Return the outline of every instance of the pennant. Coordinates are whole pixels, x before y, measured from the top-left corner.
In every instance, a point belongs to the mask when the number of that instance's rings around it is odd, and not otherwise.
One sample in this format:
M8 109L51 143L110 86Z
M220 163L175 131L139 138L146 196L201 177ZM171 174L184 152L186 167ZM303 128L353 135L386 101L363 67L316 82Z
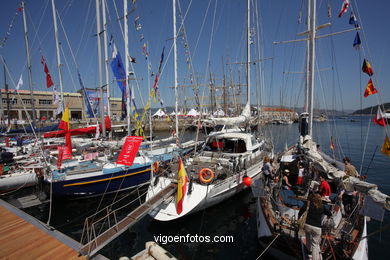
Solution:
M181 215L183 208L183 202L186 192L188 179L184 165L181 158L179 156L178 163L178 184L177 191L176 204L176 208L177 214Z
M356 32L356 35L353 43L353 47L357 49L359 49L361 45L361 42L359 32Z
M43 56L41 56L41 64L45 65L44 66L44 71L46 75L46 87L49 88L55 84L53 82L50 74L45 60Z
M390 144L388 136L386 134L385 139L385 140L382 146L381 151L384 154L389 157L390 157Z
M362 67L362 71L370 76L374 75L373 70L369 62L365 59L364 59Z
M373 84L371 78L370 78L368 82L367 86L365 90L364 95L365 98L369 96L370 95L377 93L378 91Z
M334 147L333 138L331 135L330 140L330 148L333 152L334 151Z
M355 26L355 28L358 28L359 27L358 22L356 18L356 17L352 11L350 16L349 23L350 24Z
M338 17L340 17L347 11L349 4L349 0L344 0L339 14L338 13Z
M79 70L77 69L78 78L81 89L83 93L83 97L85 106L85 112L88 116L90 118L95 117L95 114L92 105L92 103L86 90L83 84Z
M380 106L378 106L377 112L374 118L374 123L379 124L377 125L385 126L386 122L385 124L385 119L383 118L383 114L380 108Z

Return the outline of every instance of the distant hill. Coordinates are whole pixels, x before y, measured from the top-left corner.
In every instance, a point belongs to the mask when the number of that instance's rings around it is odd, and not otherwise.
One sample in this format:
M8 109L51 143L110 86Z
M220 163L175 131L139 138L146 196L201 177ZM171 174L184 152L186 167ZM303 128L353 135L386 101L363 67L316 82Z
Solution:
M354 111L352 114L357 115L358 115L375 114L377 111L377 105L369 107L363 109ZM385 111L389 109L390 109L390 103L385 103L381 106L384 107Z

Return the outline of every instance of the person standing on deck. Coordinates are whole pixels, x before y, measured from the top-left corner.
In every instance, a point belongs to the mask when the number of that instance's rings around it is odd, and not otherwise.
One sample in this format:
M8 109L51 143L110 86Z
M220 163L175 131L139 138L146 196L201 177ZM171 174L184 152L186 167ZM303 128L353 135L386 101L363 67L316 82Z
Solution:
M359 175L356 169L351 163L349 157L345 157L344 156L343 161L345 165L345 169L344 171L348 176L355 177L359 177Z
M331 194L331 189L329 183L326 181L324 176L322 175L320 175L320 179L321 183L319 189L320 194L324 199L324 197L329 198L329 197Z
M320 245L322 229L321 228L322 215L324 214L328 216L328 217L332 216L331 212L325 207L322 202L321 195L317 193L309 195L308 199L309 207L307 215L306 222L304 226L306 237L306 244L310 251L312 256L312 260L320 260ZM306 211L307 207L307 202L300 210L298 214L298 218L300 218L302 214Z
M299 164L298 169L299 167L298 172L298 176L296 185L302 185L303 181L303 177L304 169L302 164Z
M263 160L263 166L261 170L263 173L265 180L265 185L268 185L269 183L272 179L272 167L270 162L270 158L267 156L265 156Z

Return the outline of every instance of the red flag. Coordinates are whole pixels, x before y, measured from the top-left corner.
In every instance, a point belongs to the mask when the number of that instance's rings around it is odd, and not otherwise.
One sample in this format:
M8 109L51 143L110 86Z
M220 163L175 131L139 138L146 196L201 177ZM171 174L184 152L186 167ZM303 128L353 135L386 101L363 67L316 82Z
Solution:
M183 209L183 202L186 192L186 190L188 179L184 165L181 158L179 156L178 165L178 185L177 189L176 208L177 214L181 214L181 213Z
M138 151L141 142L143 138L144 137L138 136L127 136L121 151L116 162L117 164L121 164L130 166L132 165Z
M57 168L60 169L62 164L63 157L64 151L63 147L59 146L57 148L58 153L57 164Z
M338 17L340 17L347 11L349 4L349 0L344 0L339 14Z
M47 88L49 88L54 85L46 63L44 58L42 55L41 60L41 62L44 66L44 71L46 75L46 82Z
M333 152L334 148L333 138L331 135L330 140L330 148Z
M374 118L374 123L379 124L377 125L385 126L385 119L383 118L383 114L379 106L378 105L377 113Z
M10 147L10 142L9 144L10 138L8 137L5 138L6 147Z
M373 84L371 79L369 79L367 86L365 90L364 95L365 98L370 95L377 93L378 91Z
M373 74L373 70L369 62L365 59L364 59L362 67L362 71L370 76L374 75Z

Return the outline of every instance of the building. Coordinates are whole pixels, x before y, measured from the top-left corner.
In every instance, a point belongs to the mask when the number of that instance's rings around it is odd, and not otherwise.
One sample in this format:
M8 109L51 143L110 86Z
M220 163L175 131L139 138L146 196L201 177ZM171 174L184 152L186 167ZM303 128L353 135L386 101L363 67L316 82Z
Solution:
M261 110L260 114L261 114L263 119L266 120L272 121L273 120L290 120L294 121L298 119L298 114L293 109L277 107L263 107L259 110Z
M14 94L13 90L7 92L5 89L1 89L1 109L6 118L8 114L9 119L26 120L27 116L26 112L32 115L32 103L30 91L26 90L19 90L17 95ZM34 91L33 96L35 103L36 119L46 119L55 118L58 105L54 103L53 91ZM70 93L68 92L63 94L65 102L68 106L70 114L70 119L75 120L87 120L86 116L84 112L84 103L82 94L78 93ZM120 117L121 111L121 98L110 98L111 114L112 117L116 118ZM9 103L9 112L8 107L7 103Z

